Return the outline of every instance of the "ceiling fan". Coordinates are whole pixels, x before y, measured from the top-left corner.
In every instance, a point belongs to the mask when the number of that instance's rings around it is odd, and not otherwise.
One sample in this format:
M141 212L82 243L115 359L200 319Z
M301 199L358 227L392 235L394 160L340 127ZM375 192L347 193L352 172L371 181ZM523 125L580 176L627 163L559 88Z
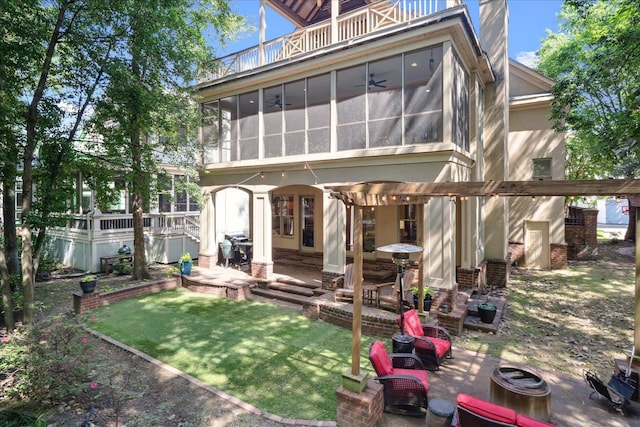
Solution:
M267 101L268 106L282 109L284 104L285 105L288 106L292 104L288 103L283 104L280 95L275 95L275 97L273 101Z
M361 87L366 86L369 91L372 87L385 88L386 88L386 85L381 84L384 83L388 80L385 79L376 81L374 77L374 72L369 75L370 77L367 83L362 85L357 85L357 87Z

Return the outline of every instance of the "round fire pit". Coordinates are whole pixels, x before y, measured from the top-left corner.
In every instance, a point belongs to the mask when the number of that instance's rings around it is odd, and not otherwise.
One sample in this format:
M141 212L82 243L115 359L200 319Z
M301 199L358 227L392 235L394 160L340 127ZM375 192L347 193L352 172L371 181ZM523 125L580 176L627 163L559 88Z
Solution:
M533 418L548 422L551 414L550 389L545 380L538 374L531 371L527 368L503 365L494 369L491 375L491 384L490 393L492 402L512 409Z

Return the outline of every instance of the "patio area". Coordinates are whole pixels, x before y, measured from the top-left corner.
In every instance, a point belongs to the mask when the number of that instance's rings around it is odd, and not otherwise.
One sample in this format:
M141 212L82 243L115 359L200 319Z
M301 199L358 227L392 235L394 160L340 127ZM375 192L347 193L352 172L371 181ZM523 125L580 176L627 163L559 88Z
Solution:
M610 412L605 400L594 400L589 398L592 390L581 377L561 374L549 371L535 370L545 379L551 390L551 422L559 426L605 425L615 427L640 426L640 403L631 401L627 417L614 412ZM447 361L439 371L429 372L429 398L441 398L453 403L458 393L463 392L490 401L491 374L503 361L485 354L468 351L456 347L454 338L454 359ZM311 268L276 264L273 271L279 276L284 276L307 282L321 281L321 271ZM216 267L212 272L219 283L230 282L238 284L244 281L252 282L255 280L241 269ZM416 418L385 414L377 426L384 427L425 426L425 418ZM387 348L391 350L392 343L390 336L381 338ZM373 308L365 307L363 314ZM261 299L275 303L284 304L268 299ZM388 312L391 319L395 317L394 313ZM326 301L332 301L329 295ZM305 425L301 419L299 425Z

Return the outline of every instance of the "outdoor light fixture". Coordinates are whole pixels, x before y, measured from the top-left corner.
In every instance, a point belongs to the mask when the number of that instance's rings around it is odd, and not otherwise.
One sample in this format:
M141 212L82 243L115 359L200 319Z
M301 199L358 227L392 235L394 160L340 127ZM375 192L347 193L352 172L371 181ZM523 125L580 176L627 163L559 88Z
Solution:
M617 202L615 203L620 203L621 201L621 196L617 195L615 201Z
M404 243L395 243L380 247L375 250L392 254L393 263L397 265L397 269L399 277L399 290L400 294L399 298L400 312L400 327L401 331L400 334L394 334L392 338L394 353L412 353L414 338L404 334L404 287L403 280L405 268L409 263L410 254L419 253L423 251L422 247Z

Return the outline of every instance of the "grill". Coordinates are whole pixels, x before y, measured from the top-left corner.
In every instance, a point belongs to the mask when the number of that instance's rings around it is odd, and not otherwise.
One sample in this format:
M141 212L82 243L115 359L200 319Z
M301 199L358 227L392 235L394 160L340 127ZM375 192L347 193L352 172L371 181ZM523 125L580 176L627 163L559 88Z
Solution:
M225 234L225 240L219 244L218 259L218 263L225 266L230 263L238 266L249 263L252 258L252 241L244 233L238 232L240 233L233 233ZM230 243L230 252L228 246Z

